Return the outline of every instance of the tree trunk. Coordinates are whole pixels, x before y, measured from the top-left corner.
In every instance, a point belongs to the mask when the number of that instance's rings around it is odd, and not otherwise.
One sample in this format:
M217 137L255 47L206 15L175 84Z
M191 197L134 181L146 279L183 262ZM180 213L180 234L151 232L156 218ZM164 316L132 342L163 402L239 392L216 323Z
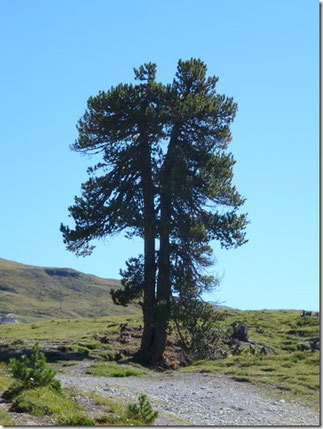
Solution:
M166 192L162 201L161 218L160 244L159 255L159 266L157 286L157 301L158 323L156 330L155 338L151 352L151 365L155 366L161 363L163 354L166 346L168 321L169 321L170 311L171 284L170 275L170 254L169 231L169 225L171 213L171 202L169 193Z
M144 362L151 366L155 366L162 364L163 356L166 346L167 334L167 330L170 313L171 284L170 273L170 233L171 211L172 179L172 172L175 162L174 150L173 149L175 138L175 133L170 142L167 154L165 160L162 178L161 201L160 236L160 247L159 252L157 290L156 313L156 326L154 330L154 334L153 341L150 346L146 351L143 357Z
M154 311L156 303L155 292L156 275L155 256L155 221L154 198L154 189L152 175L150 148L148 143L144 141L141 146L142 150L141 156L142 164L142 183L144 202L144 297L143 310L144 328L141 341L140 354L145 354L145 351L148 350L154 340L155 333L154 318Z
M167 337L167 331L170 309L170 295L171 291L170 278L170 267L169 258L170 254L169 249L169 233L165 232L161 234L161 239L159 255L159 271L157 289L157 299L153 316L154 320L152 325L147 326L147 330L151 336L150 337L150 343L147 348L140 350L140 358L143 363L153 367L155 367L162 364L163 358L163 354L165 350Z

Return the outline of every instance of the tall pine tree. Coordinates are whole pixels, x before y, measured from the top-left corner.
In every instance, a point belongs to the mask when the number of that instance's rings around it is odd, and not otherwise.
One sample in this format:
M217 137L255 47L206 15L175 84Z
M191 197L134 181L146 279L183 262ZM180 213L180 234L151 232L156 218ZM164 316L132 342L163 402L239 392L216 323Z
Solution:
M216 89L217 77L206 77L206 65L200 60L192 59L188 61L179 61L176 76L171 85L164 86L155 82L156 65L150 64L146 65L135 72L139 85L121 85L116 88L89 99L88 110L79 124L79 138L73 149L85 152L102 151L104 162L89 171L95 175L98 169L103 169L105 175L91 178L83 187L83 199L76 198L74 206L69 208L77 226L73 230L60 226L69 249L79 254L87 254L93 249L88 245L92 239L118 232L125 229L144 238L144 257L132 258L127 264L127 270L123 272L122 288L111 293L116 304L126 305L131 301L141 302L144 319L144 329L139 356L142 361L153 366L160 364L165 349L168 323L171 317L178 317L181 307L185 315L185 308L200 307L202 294L216 285L216 279L204 273L204 269L212 264L212 250L208 243L215 238L226 248L239 246L245 243L246 216L236 213L244 201L232 184L234 159L226 149L231 139L230 125L235 116L237 107L233 100L217 93ZM159 239L159 250L155 249L155 238Z
M166 330L168 321L171 315L171 304L172 292L179 293L183 296L190 290L191 299L200 299L203 292L210 289L216 285L216 280L209 276L205 276L203 272L212 262L211 258L212 250L208 244L211 239L218 239L224 247L238 246L245 242L245 235L243 231L247 222L245 215L237 215L236 211L244 201L231 183L234 161L232 155L226 152L227 146L231 138L230 125L234 118L237 106L232 99L216 93L217 77L206 77L206 66L202 61L193 59L188 61L179 61L176 76L169 90L167 108L167 126L168 148L161 167L160 178L160 225L159 234L160 240L157 291L157 305L165 309L161 312L156 339L152 352L151 360L158 363L166 344ZM230 209L223 215L219 213L219 208L225 206Z
M100 92L97 97L89 97L87 110L78 124L79 136L71 150L87 154L102 153L103 161L87 171L91 177L82 187L82 198L75 197L75 205L68 208L75 222L75 228L71 230L68 226L60 225L68 249L82 256L90 254L95 248L89 244L94 239L117 233L124 230L130 235L138 235L144 239L143 282L141 286L143 290L143 304L144 330L140 350L144 350L151 344L154 333L153 310L155 306L155 279L156 275L155 256L156 223L155 206L155 189L154 178L157 174L159 152L159 140L164 136L162 106L164 87L155 81L156 65L149 63L135 70L135 77L140 83L136 85L121 84L107 92ZM139 259L132 259L128 265L139 262Z

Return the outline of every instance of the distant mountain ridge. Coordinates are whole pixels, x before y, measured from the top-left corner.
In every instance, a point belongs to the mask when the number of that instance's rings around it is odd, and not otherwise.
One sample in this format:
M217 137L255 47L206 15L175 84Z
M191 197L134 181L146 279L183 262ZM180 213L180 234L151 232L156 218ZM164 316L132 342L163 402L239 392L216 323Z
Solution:
M234 310L234 308L229 306L224 305L216 303L217 302L209 302L215 309L216 310Z
M15 313L25 320L29 318L61 318L84 317L96 317L121 314L134 314L139 312L135 306L123 307L113 304L110 294L111 289L120 287L120 281L112 279L105 279L68 268L42 267L27 265L0 258L0 316L9 313Z

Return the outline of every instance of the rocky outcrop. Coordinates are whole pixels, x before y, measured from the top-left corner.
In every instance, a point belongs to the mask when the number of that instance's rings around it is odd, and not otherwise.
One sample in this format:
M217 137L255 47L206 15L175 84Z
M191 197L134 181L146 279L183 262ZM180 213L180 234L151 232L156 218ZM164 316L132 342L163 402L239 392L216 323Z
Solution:
M11 313L8 314L4 316L0 316L0 324L13 323L19 323L20 321L19 317L13 314L9 314Z
M237 322L233 322L231 325L233 329L233 333L231 337L231 338L242 341L247 342L248 342L247 331L248 331L248 327L243 323L240 323L238 326Z

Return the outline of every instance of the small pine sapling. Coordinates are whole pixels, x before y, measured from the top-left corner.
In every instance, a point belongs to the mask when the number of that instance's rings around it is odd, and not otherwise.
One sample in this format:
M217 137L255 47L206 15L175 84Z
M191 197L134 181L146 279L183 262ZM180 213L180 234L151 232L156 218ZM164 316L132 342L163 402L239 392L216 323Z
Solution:
M40 347L37 342L32 349L31 354L31 358L29 358L25 355L22 356L21 360L14 358L10 360L10 371L12 376L15 380L14 382L3 395L6 398L11 399L24 390L31 389L43 386L48 386L60 393L63 391L59 382L55 378L56 371L47 365L45 355L40 351Z
M148 396L144 394L139 396L138 400L138 404L134 403L128 405L128 417L138 420L140 420L147 424L151 423L156 419L158 415L158 411L152 409L152 407L147 397Z

